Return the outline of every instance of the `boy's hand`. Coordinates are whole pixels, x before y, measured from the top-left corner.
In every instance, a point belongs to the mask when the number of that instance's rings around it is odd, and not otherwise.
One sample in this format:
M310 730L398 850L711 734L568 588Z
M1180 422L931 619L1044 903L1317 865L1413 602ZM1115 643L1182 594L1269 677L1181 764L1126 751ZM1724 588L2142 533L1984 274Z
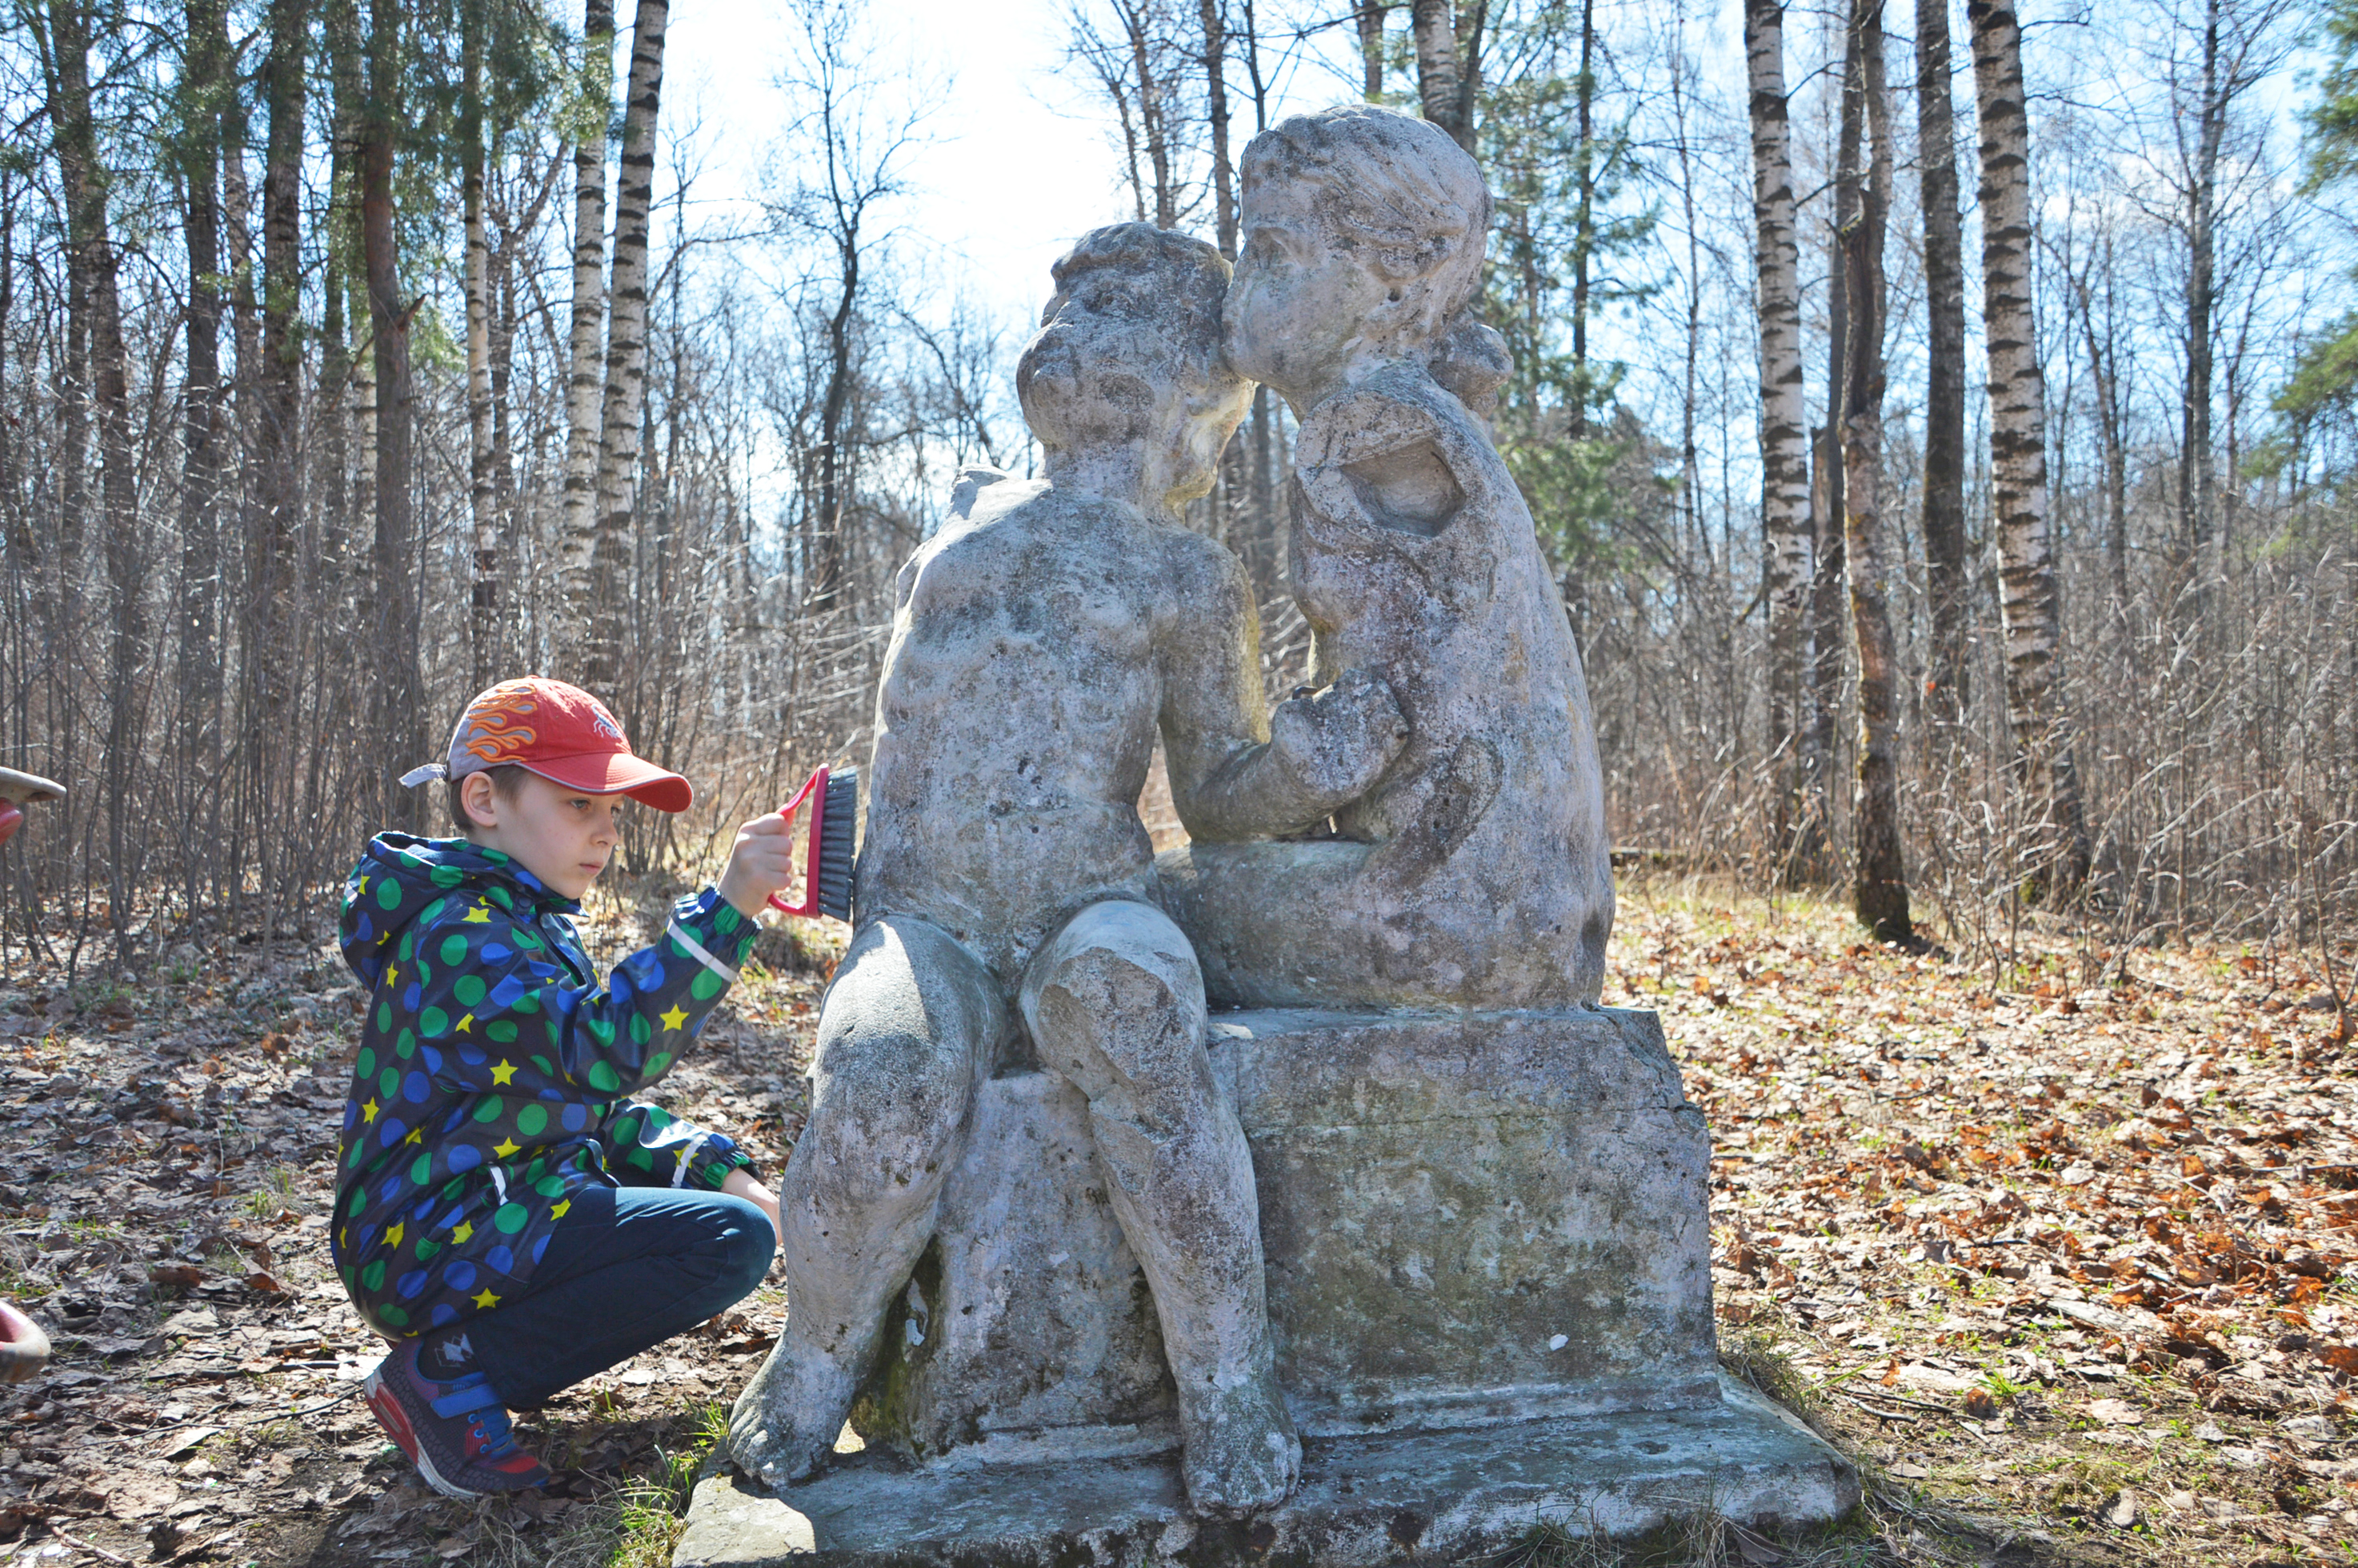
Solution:
M777 1197L743 1168L740 1167L730 1172L720 1189L723 1193L747 1199L762 1208L770 1222L774 1238L782 1237Z
M749 918L758 917L771 895L791 885L795 880L793 823L774 812L744 824L740 829L729 860L716 886L723 898Z

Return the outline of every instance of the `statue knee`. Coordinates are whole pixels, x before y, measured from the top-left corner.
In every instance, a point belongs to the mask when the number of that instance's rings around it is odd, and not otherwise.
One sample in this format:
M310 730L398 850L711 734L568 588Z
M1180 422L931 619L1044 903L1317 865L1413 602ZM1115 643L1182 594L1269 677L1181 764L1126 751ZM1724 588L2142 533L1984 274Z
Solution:
M839 1065L827 1075L796 1152L798 1165L807 1145L809 1184L843 1201L876 1201L928 1189L953 1155L973 1098L975 1075L969 1064L944 1053L907 1049L867 1057L852 1071Z
M1208 1088L1208 1063L1202 1049L1206 1010L1200 968L1184 935L1161 912L1141 904L1117 902L1093 906L1069 924L1034 961L1020 997L1023 1016L1043 1063L1075 1082L1093 1101L1114 1094L1151 1102L1173 1093L1192 1097Z

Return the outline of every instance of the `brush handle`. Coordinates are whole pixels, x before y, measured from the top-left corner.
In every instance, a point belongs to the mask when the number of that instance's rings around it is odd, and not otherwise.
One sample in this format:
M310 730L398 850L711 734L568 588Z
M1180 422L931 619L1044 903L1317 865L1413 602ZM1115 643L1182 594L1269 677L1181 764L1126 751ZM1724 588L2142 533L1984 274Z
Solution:
M790 819L807 799L811 809L806 856L803 897L799 903L790 903L773 892L767 901L770 906L787 914L807 918L819 914L817 881L829 768L824 765L817 769L778 815Z

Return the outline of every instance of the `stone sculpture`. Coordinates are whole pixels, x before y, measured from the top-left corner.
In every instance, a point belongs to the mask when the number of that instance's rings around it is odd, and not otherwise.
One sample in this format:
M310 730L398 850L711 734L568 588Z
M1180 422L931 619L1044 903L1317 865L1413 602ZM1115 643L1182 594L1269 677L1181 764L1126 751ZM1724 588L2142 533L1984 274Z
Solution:
M1319 695L1265 708L1249 589L1235 557L1182 526L1179 507L1207 491L1249 389L1221 362L1218 313L1228 266L1202 243L1131 223L1093 232L1055 268L1056 292L1017 373L1025 416L1047 455L1042 482L970 471L941 531L903 568L879 697L856 935L822 1006L810 1118L780 1185L789 1313L774 1353L734 1410L730 1446L739 1463L774 1485L805 1475L830 1447L874 1358L884 1316L931 1237L943 1179L959 1162L978 1087L1025 1051L1081 1091L1113 1211L1151 1285L1177 1390L1188 1497L1205 1514L1243 1513L1278 1502L1293 1487L1300 1451L1272 1373L1253 1173L1242 1130L1206 1064L1204 983L1189 943L1154 902L1152 847L1134 809L1160 730L1177 808L1192 833L1212 839L1304 830L1359 796L1401 748L1406 730L1382 682L1347 672Z
M1229 362L1283 395L1298 417L1289 563L1295 596L1314 633L1314 681L1350 665L1380 674L1400 699L1412 730L1406 750L1369 794L1336 814L1336 838L1312 843L1196 844L1163 857L1167 905L1196 945L1214 1001L1245 1006L1560 1006L1596 1001L1613 911L1609 850L1589 704L1576 648L1524 502L1477 416L1508 372L1502 342L1467 314L1477 292L1491 202L1476 163L1430 123L1357 105L1288 121L1251 143L1241 164L1242 254L1224 311Z
M941 530L904 568L881 691L855 938L822 1007L810 1119L781 1185L789 1310L777 1349L733 1412L731 1454L770 1487L809 1474L853 1405L869 1454L773 1496L722 1476L699 1485L675 1568L868 1568L1095 1562L1376 1564L1496 1553L1544 1519L1635 1532L1704 1506L1749 1524L1835 1518L1857 1499L1856 1472L1809 1433L1718 1373L1711 1317L1707 1135L1652 1014L1597 1007L1613 903L1598 766L1578 654L1523 503L1484 426L1504 347L1471 317L1490 203L1474 161L1433 125L1355 105L1287 122L1253 140L1241 163L1245 251L1233 276L1208 246L1133 223L1092 233L1067 257L1017 384L1047 458L1044 482L969 471ZM1180 526L1243 409L1244 373L1280 391L1297 415L1289 572L1315 638L1315 691L1265 710L1249 588L1233 557ZM1155 859L1135 807L1159 732L1187 845Z

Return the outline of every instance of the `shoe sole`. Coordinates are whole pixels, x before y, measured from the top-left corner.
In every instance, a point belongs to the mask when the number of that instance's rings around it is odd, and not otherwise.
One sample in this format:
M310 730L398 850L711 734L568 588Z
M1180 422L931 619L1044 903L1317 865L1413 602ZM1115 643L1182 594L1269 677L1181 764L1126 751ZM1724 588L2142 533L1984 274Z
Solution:
M399 1400L384 1383L381 1365L368 1374L363 1382L363 1400L433 1491L455 1499L474 1500L501 1494L472 1490L460 1487L442 1476L434 1466Z

